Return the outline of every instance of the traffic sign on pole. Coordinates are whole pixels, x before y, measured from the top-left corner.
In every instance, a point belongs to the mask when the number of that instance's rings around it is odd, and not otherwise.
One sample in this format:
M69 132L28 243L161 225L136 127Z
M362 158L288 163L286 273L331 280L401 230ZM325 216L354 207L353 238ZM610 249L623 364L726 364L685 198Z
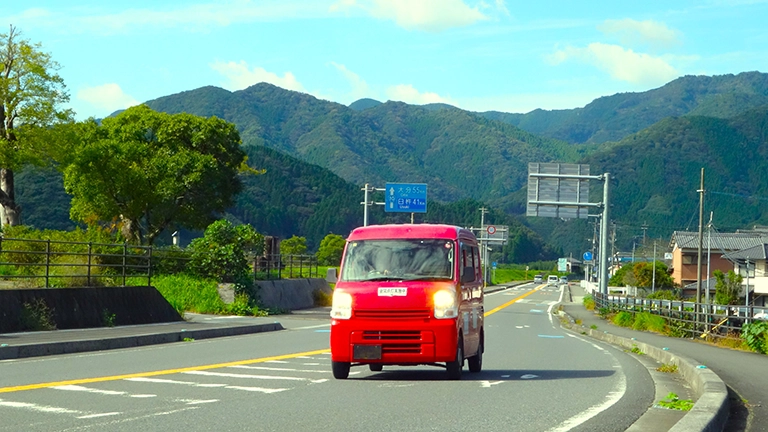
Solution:
M583 256L584 261L592 261L593 257L593 256L592 252L588 251L584 253Z
M387 183L385 190L386 201L385 208L385 212L427 213L427 184Z

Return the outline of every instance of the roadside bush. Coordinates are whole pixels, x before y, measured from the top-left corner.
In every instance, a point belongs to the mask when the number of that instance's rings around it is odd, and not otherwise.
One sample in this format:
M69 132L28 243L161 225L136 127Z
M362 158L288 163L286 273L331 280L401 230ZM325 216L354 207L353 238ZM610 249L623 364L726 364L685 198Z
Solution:
M594 310L596 306L595 302L592 296L588 295L584 297L582 301L585 308L585 309L590 310Z
M681 300L680 296L676 294L675 290L671 289L657 289L656 291L646 296L647 299L675 300Z
M620 311L613 317L612 322L617 325L623 327L628 327L632 326L633 322L633 315L629 312L624 311Z
M21 313L20 322L22 329L32 331L42 331L55 330L56 327L53 316L53 309L49 308L45 301L39 298L23 304Z
M158 276L152 279L152 284L174 308L181 316L186 311L208 314L215 314L224 312L227 306L220 298L217 290L218 284L215 280L209 279L201 279L193 276L180 274L181 275L164 275ZM146 279L142 282L137 278L136 283L146 283Z
M204 237L195 239L190 243L191 255L190 268L193 273L204 278L210 278L224 282L231 282L239 280L249 273L249 264L246 258L246 251L251 254L259 256L263 253L264 245L264 236L258 233L249 225L243 225L233 226L228 220L220 220L209 225L205 232Z
M764 321L753 321L742 326L741 337L744 340L751 350L765 355L768 348L768 322Z
M636 313L632 327L633 329L642 331L647 330L659 333L664 333L666 330L666 321L663 317L646 312Z

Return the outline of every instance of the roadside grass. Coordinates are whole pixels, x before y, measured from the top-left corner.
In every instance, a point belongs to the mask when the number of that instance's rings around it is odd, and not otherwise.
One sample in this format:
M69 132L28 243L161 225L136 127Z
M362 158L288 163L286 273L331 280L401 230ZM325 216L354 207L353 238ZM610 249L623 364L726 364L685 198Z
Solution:
M678 366L674 364L667 364L665 363L660 366L656 368L657 371L665 373L676 373L678 370Z
M216 281L211 279L206 280L191 276L181 274L179 275L162 275L152 278L152 284L182 316L187 311L205 314L218 314L223 313L229 309L219 296L217 289L218 285ZM129 278L126 284L146 285L146 278Z
M595 310L596 305L594 300L592 296L590 295L586 295L588 296L583 297L582 301L584 306L587 310Z
M658 402L658 405L670 409L677 410L688 411L692 409L694 405L693 401L689 399L679 399L678 395L672 392L670 392L664 400Z
M631 327L635 330L645 331L646 330L662 334L666 332L667 328L666 321L663 317L646 312L641 312L634 315L634 319Z
M624 311L620 311L613 316L612 321L615 324L621 327L631 327L633 323L633 315L629 312Z

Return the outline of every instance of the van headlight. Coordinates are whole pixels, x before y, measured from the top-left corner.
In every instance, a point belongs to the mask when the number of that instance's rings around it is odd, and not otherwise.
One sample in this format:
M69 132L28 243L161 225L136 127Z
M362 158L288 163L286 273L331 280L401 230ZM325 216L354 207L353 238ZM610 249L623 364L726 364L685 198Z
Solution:
M338 290L334 290L332 301L332 308L330 314L331 318L340 319L350 319L352 312L352 296L348 293Z
M439 290L433 294L434 313L434 317L438 319L448 319L458 317L458 307L456 299L456 295L453 291L445 290Z

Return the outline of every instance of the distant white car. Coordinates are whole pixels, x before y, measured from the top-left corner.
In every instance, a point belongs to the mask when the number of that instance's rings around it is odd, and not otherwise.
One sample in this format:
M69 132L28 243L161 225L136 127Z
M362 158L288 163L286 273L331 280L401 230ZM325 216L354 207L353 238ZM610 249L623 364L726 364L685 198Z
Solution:
M540 275L535 275L534 279L534 283L543 283L543 276L539 274Z
M550 285L558 285L559 280L558 276L554 275L549 275L548 277L547 284Z
M566 276L561 276L560 279L560 284L567 284L568 282L568 280Z

